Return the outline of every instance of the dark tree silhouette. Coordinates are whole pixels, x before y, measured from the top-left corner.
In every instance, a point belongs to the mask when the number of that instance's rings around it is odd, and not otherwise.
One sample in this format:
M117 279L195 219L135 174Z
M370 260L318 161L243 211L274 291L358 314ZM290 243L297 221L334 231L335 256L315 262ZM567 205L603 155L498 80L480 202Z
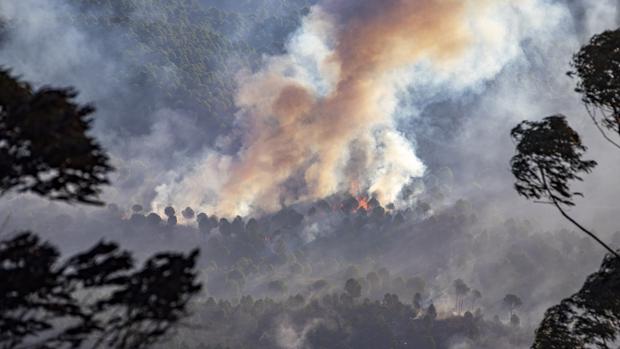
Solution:
M194 218L195 213L193 209L189 207L186 207L182 212L183 217L186 219L190 219Z
M433 303L431 303L427 309L426 311L425 318L429 320L435 320L437 317L437 312L435 307Z
M9 240L0 241L0 277L2 281L0 285L0 348L15 348L22 344L27 337L40 335L54 327L49 318L80 318L81 314L80 308L72 297L67 279L62 277L62 271L53 267L59 256L58 251L52 246L46 243L40 243L38 237L27 233L22 233ZM60 341L62 337L69 341L74 341L71 335L62 331L58 338L47 338L47 341Z
M34 348L38 349L98 347L133 348L146 348L163 337L186 316L188 301L201 290L195 269L198 250L187 253L160 253L147 260L141 269L135 271L130 252L120 250L116 243L100 242L91 249L60 262L58 249L30 232L24 232L0 241L0 348ZM107 175L112 169L104 152L94 140L86 134L90 127L90 120L86 117L94 111L93 107L76 105L72 100L78 94L71 89L44 88L34 92L29 85L10 76L7 71L0 70L0 196L11 190L19 192L33 192L49 199L90 204L101 204L98 198L102 185L108 184ZM141 211L142 207L134 207L135 212Z
M507 294L503 299L503 304L509 309L510 313L510 317L512 317L514 310L522 305L522 300L517 296L513 294Z
M470 291L470 287L466 285L464 281L462 279L458 279L453 282L453 286L455 290L456 300L455 308L457 312L457 313L461 313L462 311L464 299L463 299Z
M354 298L359 298L361 295L362 287L360 283L355 279L351 278L346 281L344 289L351 298L356 299Z
M606 349L611 348L618 337L620 329L620 282L620 259L607 255L598 271L589 276L580 290L576 293L547 310L540 326L537 330L533 349L554 348L595 348Z
M551 204L574 206L573 197L583 195L579 192L570 192L569 181L576 180L581 181L580 173L588 173L597 165L595 161L582 160L582 156L587 148L582 144L580 136L569 126L563 114L546 117L541 121L524 121L511 130L511 135L516 144L516 154L511 161L512 172L516 178L515 188L519 194L529 199L548 199Z
M108 174L112 169L106 154L93 138L87 135L91 125L89 115L94 112L94 107L77 105L73 100L77 94L72 88L62 89L46 87L34 91L29 84L13 78L8 71L0 69L0 192L5 193L11 190L19 192L32 192L50 199L91 204L101 204L98 198L101 186L109 183Z
M171 206L167 206L164 211L164 212L167 217L171 217L176 215L176 213L175 209Z
M611 253L618 256L616 252L593 233L584 227L566 213L564 206L574 206L573 198L584 194L571 191L569 185L570 181L582 181L581 174L590 172L598 164L594 161L581 159L587 148L582 143L579 134L570 127L563 115L546 116L542 121L524 121L511 130L511 135L516 144L516 153L511 160L512 173L516 178L515 188L518 193L528 199L543 200L542 203L552 204L559 210L562 215L584 232L595 240Z
M415 294L412 300L412 307L416 314L419 314L422 308L422 297L420 293L415 293Z
M60 348L97 347L104 344L108 347L125 348L145 348L159 340L183 317L187 315L186 305L193 295L200 291L201 287L196 281L195 265L198 252L194 251L187 255L170 253L159 254L147 260L142 269L132 272L134 263L129 252L120 250L118 244L101 242L89 250L74 256L61 263L57 248L46 242L41 242L36 235L25 232L0 242L0 277L3 281L0 285L0 348L19 348L26 342L30 348Z
M523 122L512 130L512 137L517 143L517 153L511 160L512 171L517 179L515 187L519 194L529 199L544 199L558 208L562 215L612 253L605 256L600 271L590 276L580 291L548 310L536 334L534 349L551 348L608 348L616 340L620 325L620 303L618 295L620 288L619 254L568 215L562 207L574 205L572 197L581 193L570 192L569 181L581 180L580 173L589 173L596 162L581 160L586 147L582 145L579 135L569 126L562 115L545 118L542 122ZM567 74L578 78L576 91L582 95L582 100L592 120L607 141L620 148L606 132L611 131L620 135L620 28L594 36L573 58L573 70Z
M620 144L608 136L607 131L613 132L620 136L620 44L620 28L612 31L606 31L592 37L588 44L582 47L578 53L574 55L572 64L573 68L568 74L578 78L576 91L582 95L582 100L590 116L599 130L607 141L620 148Z
M176 253L160 253L150 258L145 264L144 268L128 276L126 281L107 299L97 302L96 310L106 310L109 314L103 334L96 344L107 342L107 346L119 348L148 348L163 336L183 318L188 315L187 306L192 297L201 290L201 285L195 281L198 273L194 270L199 250L194 250L187 255Z

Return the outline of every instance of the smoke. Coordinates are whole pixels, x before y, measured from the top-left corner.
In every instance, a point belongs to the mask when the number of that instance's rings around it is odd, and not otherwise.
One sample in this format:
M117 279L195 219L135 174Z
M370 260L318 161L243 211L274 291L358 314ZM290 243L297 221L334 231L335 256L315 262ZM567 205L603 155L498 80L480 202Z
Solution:
M152 205L154 198L183 176L186 169L198 170L201 166L210 168L202 173L209 175L220 170L209 158L210 149L204 149L212 144L219 129L213 126L215 118L201 110L199 119L191 106L175 104L164 98L165 93L151 82L143 83L144 67L135 64L142 59L147 60L144 53L137 49L129 28L122 25L104 27L100 24L112 16L96 5L67 1L24 0L24 1L0 1L0 21L3 25L0 46L0 66L10 69L16 75L38 87L44 85L76 87L79 103L92 103L96 108L93 133L108 152L117 171L112 174L112 186L105 188L103 198L105 202L127 205L139 203L162 214L167 201L160 206ZM138 27L144 21L148 25L161 20L163 15L158 8L147 9L138 3L135 8L125 8L123 15ZM149 64L148 69L167 83L178 79L176 67L171 62L160 65ZM211 187L201 180L202 192L208 192ZM36 207L36 198L29 197L30 206ZM100 22L91 23L87 18L99 18ZM220 157L217 163L226 164ZM220 187L220 183L209 181Z
M190 192L191 204L224 215L246 214L272 211L296 202L320 199L339 192L377 196L381 202L402 204L399 194L411 180L424 174L425 166L416 154L414 138L404 133L400 126L403 120L419 114L433 101L458 97L472 91L478 91L523 53L521 45L524 40L558 26L568 11L564 6L540 0L455 1L450 0L390 1L370 1L326 0L314 6L288 44L286 55L266 57L262 68L255 72L244 72L239 75L236 103L240 110L237 118L238 128L243 130L242 147L236 155L216 156L209 160L226 165L223 176L205 176L203 165L189 171L183 179L165 186L171 190L159 190L153 206L162 207L169 202L182 204L179 199L187 200ZM222 182L220 187L210 184L208 190L199 182Z
M291 320L284 318L286 319L281 319L281 323L278 325L276 333L276 341L279 347L283 349L298 349L311 348L306 343L308 333L321 325L323 321L319 319L315 319L303 325L304 328L298 329L289 321Z
M393 116L398 103L397 94L399 87L403 86L402 70L422 60L431 60L439 64L447 64L464 50L469 40L470 30L464 21L467 4L460 1L400 1L376 2L326 1L311 10L287 55L268 59L264 68L257 73L241 78L237 101L248 123L249 132L243 150L231 168L231 175L222 190L218 211L227 214L249 211L256 207L269 210L294 201L321 198L357 187L377 195L384 202L392 202L411 178L423 175L424 166L416 156L412 146L396 129ZM302 177L301 188L292 193L285 190L283 184L292 177ZM315 73L305 67L309 62ZM315 46L319 54L312 52Z
M92 102L99 108L94 131L113 157L117 169L113 186L107 190L104 198L112 202L139 203L159 213L169 204L228 215L270 211L295 202L324 197L340 191L378 195L383 203L403 204L398 192L414 178L420 176L437 161L427 154L426 139L442 142L441 162L451 164L458 180L475 178L485 188L501 192L511 184L495 178L499 170L506 176L505 162L512 147L506 134L510 125L526 116L570 111L579 106L578 98L566 99L557 96L571 93L572 83L563 76L571 53L590 35L609 27L617 18L617 1L488 0L484 1L373 1L325 0L314 6L288 41L285 55L265 58L261 70L239 74L236 101L239 110L234 131L228 133L211 126L210 116L200 117L175 107L158 104L159 96L151 90L130 88L137 69L121 53L127 49L121 30L108 33L87 31L74 20L80 12L65 2L25 1L0 3L0 12L8 24L0 56L2 63L35 84L73 85L81 92L80 101ZM425 123L445 120L464 132L454 140L444 126L436 135ZM160 14L136 12L126 14L135 21L158 20ZM132 105L153 107L146 111L123 110ZM162 75L174 75L174 69L162 67ZM471 194L459 189L459 195Z
M556 224L557 211L517 199L512 190L512 178L506 166L514 148L507 133L519 120L566 112L601 165L587 180L586 197L577 206L579 217L609 239L616 220L600 218L615 215L618 200L610 185L617 182L618 160L585 116L573 83L565 74L571 56L588 37L615 24L617 0L553 1L549 0L493 1L326 0L315 6L288 42L286 55L265 58L261 70L239 74L237 129L242 135L241 152L231 151L237 134L215 134L208 148L202 148L208 128L196 119L172 108L161 108L145 114L115 113L108 102L119 97L148 104L157 99L147 91L133 91L116 72L127 70L128 64L106 50L101 42L114 40L104 33L89 34L65 19L76 10L60 1L25 0L0 2L0 13L10 19L8 38L0 51L0 60L29 81L77 86L83 100L97 105L96 135L111 152L118 170L113 187L105 194L125 206L138 202L160 214L171 203L179 210L189 205L198 211L234 214L273 209L297 201L309 200L340 191L377 193L383 203L399 199L398 192L414 178L448 163L455 177L451 195L483 200L491 209L475 208L481 222L468 235L443 224L402 227L412 235L379 235L381 227L368 228L367 234L322 242L322 238L340 225L323 217L307 218L301 234L304 243L315 243L316 258L311 254L316 277L328 278L325 249L345 260L362 257L385 239L394 247L385 250L383 264L405 276L421 274L438 285L449 285L458 277L484 292L484 308L505 315L502 309L493 308L508 291L528 298L523 311L534 324L546 308L571 293L598 264L603 252L576 233L545 231ZM106 218L92 224L83 213L75 214L69 230L57 217L66 207L45 202L36 204L23 198L1 202L3 212L13 211L8 228L31 229L55 238L67 249L80 250L101 237L118 240L145 255L150 250L212 246L197 229L177 226L170 236L153 238L153 227L145 226L136 234L129 224ZM539 217L531 231L499 223L512 216L533 218L535 209ZM284 327L281 333L289 347L303 346L303 332ZM355 226L343 226L336 233L358 232ZM428 151L431 141L438 153ZM200 150L187 151L189 143Z

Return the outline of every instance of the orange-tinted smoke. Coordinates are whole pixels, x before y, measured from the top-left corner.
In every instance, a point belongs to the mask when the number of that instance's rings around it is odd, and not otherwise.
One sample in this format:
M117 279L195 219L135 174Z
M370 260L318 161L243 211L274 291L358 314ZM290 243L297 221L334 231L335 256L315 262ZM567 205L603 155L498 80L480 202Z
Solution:
M365 188L371 188L379 195L396 192L390 185L402 184L402 180L391 180L395 173L402 173L401 164L394 163L394 173L387 170L382 174L373 173L377 162L396 161L387 152L398 152L397 145L384 146L381 155L377 150L381 145L374 132L379 128L394 132L392 114L395 104L395 92L394 80L399 70L426 59L439 64L457 56L468 45L469 33L465 20L468 2L463 0L333 0L324 2L314 9L307 21L327 21L332 29L333 52L323 63L334 71L333 87L327 95L320 95L311 87L274 69L275 63L243 80L237 100L245 115L249 131L238 159L232 166L229 178L219 196L218 214L232 215L255 209L271 210L291 201L319 198L347 189L353 180ZM295 177L301 188L292 194L286 184ZM358 155L352 163L352 150Z

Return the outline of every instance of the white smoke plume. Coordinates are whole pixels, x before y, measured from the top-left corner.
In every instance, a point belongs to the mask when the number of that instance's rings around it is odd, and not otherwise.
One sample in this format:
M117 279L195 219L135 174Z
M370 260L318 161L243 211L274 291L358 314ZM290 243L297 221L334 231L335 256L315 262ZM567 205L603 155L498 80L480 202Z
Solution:
M276 341L281 349L301 349L310 348L306 342L308 333L321 325L322 321L318 319L313 320L306 324L301 329L297 329L288 319L282 319L280 324L278 325L276 333Z
M289 42L287 55L266 58L260 71L240 74L237 98L239 124L245 134L240 152L233 157L210 154L208 161L218 164L220 169L218 178L205 175L204 166L200 165L176 183L167 184L159 188L154 208L161 208L170 203L189 204L223 215L247 214L275 210L290 203L321 198L340 192L376 195L383 203L398 202L398 194L411 179L423 175L425 167L415 153L414 142L403 135L397 127L405 91L413 85L425 96L413 96L413 100L431 99L433 93L460 93L478 87L485 81L493 78L520 53L520 42L537 31L544 31L557 25L566 12L565 7L542 0L498 0L472 1L450 0L399 0L379 1L325 0L314 7ZM406 110L410 114L423 105L409 105ZM213 182L222 183L214 188Z

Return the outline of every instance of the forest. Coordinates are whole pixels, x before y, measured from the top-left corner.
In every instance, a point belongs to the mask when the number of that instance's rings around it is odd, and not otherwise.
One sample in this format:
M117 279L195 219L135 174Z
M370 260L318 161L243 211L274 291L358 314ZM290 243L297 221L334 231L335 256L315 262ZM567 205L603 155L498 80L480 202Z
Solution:
M28 0L21 4L0 5L0 348L177 348L218 349L249 348L434 348L438 349L567 348L611 348L618 344L620 314L618 256L620 233L608 222L588 227L606 212L579 210L590 197L589 174L611 160L605 154L617 150L620 125L620 23L589 34L569 51L558 71L569 76L570 91L555 92L577 95L581 115L564 116L565 109L540 108L547 114L519 115L499 137L513 142L488 166L470 176L461 152L445 153L461 143L449 143L474 117L453 115L497 82L485 79L460 96L465 102L439 101L441 95L411 90L412 98L432 100L405 128L403 118L394 121L412 141L426 167L422 176L409 178L393 201L357 184L316 199L295 175L283 181L277 210L261 207L260 196L251 213L217 214L210 196L197 203L192 189L202 184L188 174L198 172L200 181L217 183L237 168L219 160L215 172L202 167L214 152L242 159L250 144L244 133L257 125L248 120L239 84L243 76L269 76L262 69L293 50L301 30L312 26L318 7L345 12L338 25L345 26L359 12L372 24L374 1L364 0L361 10L348 1L286 0L235 1L207 0L63 0L51 6L42 0ZM518 44L536 62L541 50L525 39ZM496 167L510 179L495 193ZM552 6L589 12L568 0ZM355 145L349 145L350 158L363 157ZM599 137L608 148L585 145ZM43 37L46 27L59 41ZM363 172L346 162L346 172ZM515 204L517 194L531 202ZM169 184L183 183L187 175L189 188ZM582 131L586 122L597 132ZM395 110L408 108L402 101Z

